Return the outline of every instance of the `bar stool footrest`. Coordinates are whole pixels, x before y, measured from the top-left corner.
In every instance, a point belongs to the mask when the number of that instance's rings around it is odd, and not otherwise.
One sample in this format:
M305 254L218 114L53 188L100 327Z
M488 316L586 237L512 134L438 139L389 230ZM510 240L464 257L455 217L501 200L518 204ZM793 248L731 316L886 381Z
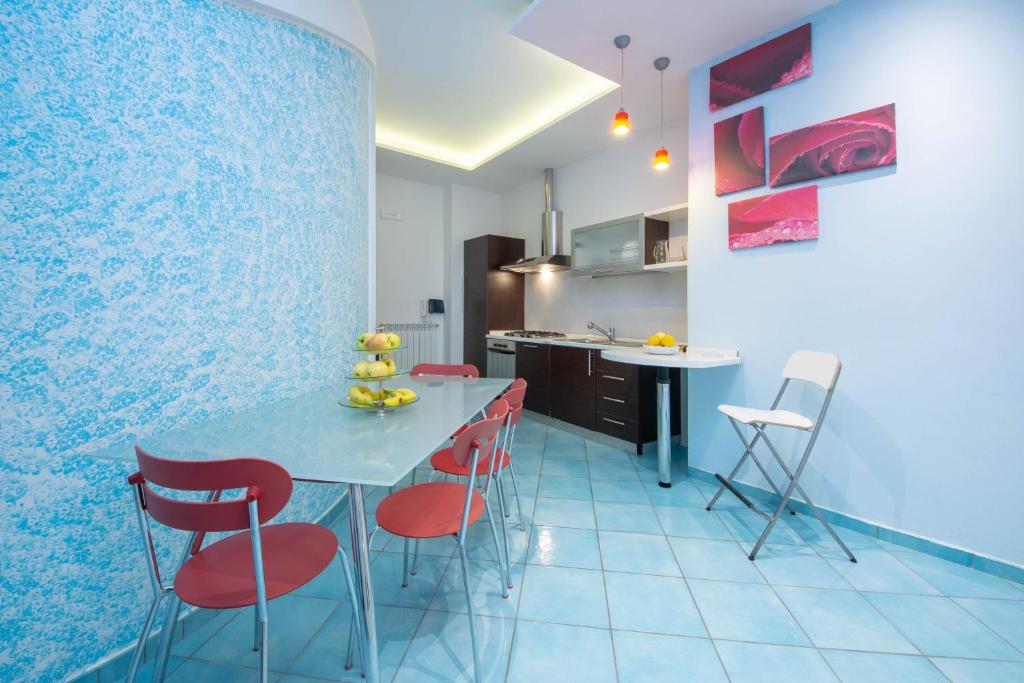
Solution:
M745 505L750 509L765 519L771 519L769 515L760 509L745 495L740 491L725 477L717 472L714 476L720 483L734 495Z

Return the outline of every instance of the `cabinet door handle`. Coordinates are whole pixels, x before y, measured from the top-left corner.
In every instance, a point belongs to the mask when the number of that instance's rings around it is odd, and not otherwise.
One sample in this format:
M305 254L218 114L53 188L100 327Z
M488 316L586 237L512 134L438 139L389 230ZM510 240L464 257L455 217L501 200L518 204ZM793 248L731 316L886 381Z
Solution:
M626 423L621 421L606 417L602 417L602 420L619 426L626 426Z
M525 343L521 345L525 348L537 349L540 348L538 345L530 344L525 344Z
M623 377L607 375L602 375L603 378L613 380L625 382L625 378Z
M591 360L592 356L592 352L588 349L587 351L588 363L588 377L592 375Z
M601 396L604 400L613 402L621 404L625 404L627 402L624 400L607 396Z

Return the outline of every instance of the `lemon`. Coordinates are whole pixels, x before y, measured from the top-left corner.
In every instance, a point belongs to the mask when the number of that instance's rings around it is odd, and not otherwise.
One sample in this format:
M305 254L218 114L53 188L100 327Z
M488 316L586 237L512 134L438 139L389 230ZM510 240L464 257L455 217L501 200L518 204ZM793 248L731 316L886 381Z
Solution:
M661 346L668 347L672 347L676 346L676 341L675 337L670 334L665 334L660 341Z
M647 341L647 345L652 346L657 346L661 345L661 340L664 335L664 333L659 332L654 335L650 336Z

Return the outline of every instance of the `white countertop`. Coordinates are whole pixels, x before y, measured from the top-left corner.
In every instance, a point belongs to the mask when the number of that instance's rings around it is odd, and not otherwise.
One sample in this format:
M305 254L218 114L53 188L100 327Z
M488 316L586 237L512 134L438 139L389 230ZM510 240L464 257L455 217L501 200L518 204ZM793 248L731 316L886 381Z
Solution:
M688 347L686 352L670 355L659 355L647 353L641 348L607 347L602 352L602 357L611 361L649 366L676 368L690 368L694 369L720 367L740 364L741 360L737 350L708 347Z
M496 339L509 341L552 345L601 350L628 348L603 343L599 340L595 341L582 341L595 339L595 335L569 334L563 338L529 338L506 336L499 331L495 331L485 336L490 339ZM620 338L620 341L625 341L641 343L646 340L630 338Z

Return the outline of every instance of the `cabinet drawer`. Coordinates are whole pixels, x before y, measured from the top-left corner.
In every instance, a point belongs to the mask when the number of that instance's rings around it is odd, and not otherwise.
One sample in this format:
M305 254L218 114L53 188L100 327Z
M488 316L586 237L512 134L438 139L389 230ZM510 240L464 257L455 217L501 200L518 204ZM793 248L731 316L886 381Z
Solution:
M604 371L608 373L626 377L636 378L637 374L638 366L633 364L626 363L622 363L606 359L598 353L596 364L597 371Z
M613 417L629 420L637 420L638 401L633 397L625 397L612 393L604 393L598 392L596 398L596 408L599 413L603 413Z
M635 401L637 393L637 387L635 375L625 374L609 370L598 369L596 375L596 384L597 396L608 396L626 400Z
M598 412L596 416L596 430L602 433L630 442L636 443L638 434L637 422L633 420L628 420Z

